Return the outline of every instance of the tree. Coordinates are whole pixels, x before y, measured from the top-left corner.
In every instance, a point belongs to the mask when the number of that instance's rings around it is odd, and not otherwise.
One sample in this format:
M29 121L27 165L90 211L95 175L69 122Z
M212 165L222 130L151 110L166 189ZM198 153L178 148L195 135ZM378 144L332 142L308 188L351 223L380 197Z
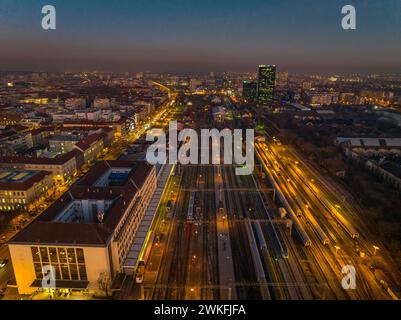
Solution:
M111 284L111 279L109 275L105 272L104 272L100 274L98 279L97 282L98 287L105 295L107 298L109 295L109 291Z

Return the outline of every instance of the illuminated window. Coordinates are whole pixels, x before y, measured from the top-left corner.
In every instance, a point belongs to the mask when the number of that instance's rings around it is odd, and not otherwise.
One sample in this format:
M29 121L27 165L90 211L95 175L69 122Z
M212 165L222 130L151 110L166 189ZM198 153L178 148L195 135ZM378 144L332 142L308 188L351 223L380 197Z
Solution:
M35 273L38 280L43 279L42 268L50 263L55 270L57 280L71 280L76 281L80 280L87 281L87 276L83 249L66 248L42 247L31 247L32 257L33 257Z
M74 249L73 248L69 249L71 248L67 249L68 255L68 263L73 264L71 263L76 263L76 258Z
M49 248L49 252L50 260L52 263L58 263L57 250L56 248Z
M45 262L48 263L49 261L49 259L47 249L46 247L40 247L40 252L41 260L44 264Z
M59 257L60 261L60 263L66 263L67 261L66 250L63 248L58 248Z

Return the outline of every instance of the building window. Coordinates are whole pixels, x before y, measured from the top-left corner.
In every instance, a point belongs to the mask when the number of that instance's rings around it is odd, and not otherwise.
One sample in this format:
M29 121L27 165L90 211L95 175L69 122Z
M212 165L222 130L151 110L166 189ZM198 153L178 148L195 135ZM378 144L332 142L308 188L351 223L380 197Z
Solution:
M42 269L42 265L39 263L34 263L34 267L36 278L37 279L43 279Z
M58 263L57 250L56 248L49 248L50 261L53 263Z
M81 264L85 264L84 254L83 249L76 249L78 263Z
M37 247L31 247L31 250L34 263L35 262L40 262L40 260L39 251Z
M56 280L72 280L79 281L77 280L85 281L87 280L87 276L83 249L79 248L75 248L37 247L31 247L31 251L34 264L36 279L40 280L43 279L43 275L42 271L44 266L51 264L55 269Z
M60 263L66 263L67 261L66 250L63 248L58 248L58 251Z
M75 250L73 248L69 249L71 248L67 249L68 255L68 263L71 264L75 264L76 262Z
M79 280L78 269L77 265L75 264L71 264L70 267L71 280Z
M68 265L64 264L62 265L61 266L61 271L62 279L65 280L70 280L70 276L69 272Z
M47 249L46 247L40 247L40 251L41 261L44 263L48 263L49 261L49 259Z
M85 265L78 265L79 273L81 281L82 280L87 280L87 277Z

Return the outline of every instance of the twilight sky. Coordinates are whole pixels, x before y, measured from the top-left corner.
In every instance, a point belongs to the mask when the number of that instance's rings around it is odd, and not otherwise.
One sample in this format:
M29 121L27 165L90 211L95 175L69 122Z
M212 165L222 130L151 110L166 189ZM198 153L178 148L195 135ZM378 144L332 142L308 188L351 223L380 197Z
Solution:
M258 64L276 64L282 70L298 72L401 72L401 0L166 0L0 0L0 70L74 71L81 70L136 71L142 70L163 71L254 71ZM55 5L57 12L57 31L44 31L41 27L41 7L46 4ZM357 31L344 31L341 27L341 7L347 4L355 5L357 12Z

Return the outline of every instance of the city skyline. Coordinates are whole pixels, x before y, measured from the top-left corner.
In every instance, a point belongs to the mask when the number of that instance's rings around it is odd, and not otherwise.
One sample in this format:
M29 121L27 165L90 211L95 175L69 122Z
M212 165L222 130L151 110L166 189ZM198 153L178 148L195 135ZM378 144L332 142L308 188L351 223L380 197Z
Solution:
M201 4L178 1L129 1L85 3L52 1L57 11L57 30L45 31L40 26L42 17L41 10L47 1L25 2L0 0L2 27L0 33L0 42L2 46L0 69L14 71L79 71L83 70L118 71L132 70L137 71L185 72L230 71L252 71L255 64L263 63L279 65L282 69L292 72L340 73L401 72L400 47L397 40L400 35L398 12L401 8L400 2L389 0L383 5L373 1L353 1L357 14L357 29L345 31L341 27L343 1L333 1L327 4L318 4L311 0L293 1L221 1L217 2L205 1Z
M137 310L147 309L150 315L184 318L245 315L252 319L276 301L384 301L401 299L401 49L401 0L333 0L324 2L313 0L107 0L51 0L0 0L0 300L103 301L127 300Z

